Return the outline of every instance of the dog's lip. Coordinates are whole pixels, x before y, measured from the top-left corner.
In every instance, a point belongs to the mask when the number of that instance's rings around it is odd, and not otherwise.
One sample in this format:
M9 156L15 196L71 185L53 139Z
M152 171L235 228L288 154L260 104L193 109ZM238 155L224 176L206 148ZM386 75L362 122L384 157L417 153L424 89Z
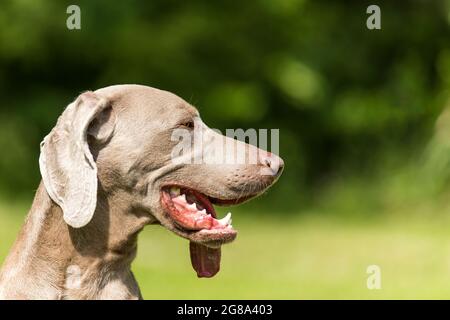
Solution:
M229 206L238 204L257 196L257 194L247 195L246 196L234 199L227 199L214 197L204 193L194 188L189 187L176 183L169 183L162 186L160 190L160 194L161 204L166 214L166 221L161 221L161 224L165 225L169 224L168 229L181 236L191 241L199 243L211 247L218 247L223 244L231 242L237 237L237 230L232 228L188 230L180 226L175 219L171 216L170 209L167 203L167 198L170 192L170 188L176 187L182 189L187 189L206 198L209 203L210 207L206 203L208 213L216 219L216 215L212 203L219 206Z
M212 204L225 207L226 206L232 206L240 204L245 202L259 195L257 192L256 194L252 194L247 196L241 197L234 199L223 199L211 197L208 197Z
M234 229L212 230L203 230L192 232L185 231L178 228L171 230L178 235L191 241L197 243L213 248L219 248L221 245L229 243L235 240L237 236L238 232Z
M260 192L249 193L237 198L231 198L223 197L217 193L215 193L210 190L206 191L195 187L178 183L166 183L161 186L161 191L169 189L171 187L175 187L193 190L207 197L210 202L215 205L223 207L228 206L232 206L236 205L241 204L256 197L260 195L264 190Z

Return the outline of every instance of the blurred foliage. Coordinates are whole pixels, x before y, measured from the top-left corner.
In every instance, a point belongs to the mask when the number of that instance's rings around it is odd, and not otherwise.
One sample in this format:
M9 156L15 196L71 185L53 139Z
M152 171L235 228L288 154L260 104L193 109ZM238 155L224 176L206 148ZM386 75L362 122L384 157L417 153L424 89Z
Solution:
M349 189L348 197L358 201L358 193L371 192L368 183L375 176L379 177L379 186L383 186L384 178L407 163L427 146L436 119L447 103L450 80L450 1L377 1L382 13L382 30L370 31L366 27L368 1L257 0L253 1L185 1L166 0L109 2L105 0L87 1L1 0L0 9L0 191L8 195L32 195L39 180L38 163L39 143L52 127L65 106L81 91L122 83L139 83L172 91L198 107L206 123L215 128L280 128L280 154L285 160L287 169L279 184L262 203L286 210L327 197L341 197ZM69 31L66 27L66 9L69 4L79 4L82 14L82 30ZM334 183L345 185L355 177L363 177L365 184L355 183L352 187L335 190ZM443 149L437 144L429 154L439 154ZM432 163L437 156L416 157ZM375 199L381 190L373 187ZM428 174L443 176L441 171Z

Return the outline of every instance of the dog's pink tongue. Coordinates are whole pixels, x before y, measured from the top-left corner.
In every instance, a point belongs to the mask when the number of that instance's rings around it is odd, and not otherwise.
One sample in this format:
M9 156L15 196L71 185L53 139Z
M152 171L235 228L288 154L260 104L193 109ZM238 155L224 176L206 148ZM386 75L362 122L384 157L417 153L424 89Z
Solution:
M211 248L194 242L190 242L190 252L191 262L193 267L197 273L197 277L205 277L209 278L214 276L220 270L221 248Z

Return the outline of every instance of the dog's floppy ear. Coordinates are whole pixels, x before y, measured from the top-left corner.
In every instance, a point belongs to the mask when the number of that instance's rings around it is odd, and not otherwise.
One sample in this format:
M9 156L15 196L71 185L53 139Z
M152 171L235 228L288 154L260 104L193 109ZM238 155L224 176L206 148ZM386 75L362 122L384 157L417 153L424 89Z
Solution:
M100 98L93 92L84 92L75 101L68 106L58 120L56 125L41 143L41 151L39 160L40 170L46 190L53 201L62 208L65 222L69 225L76 228L85 226L91 219L96 208L97 192L97 167L88 144L88 134L103 140L112 133L114 126L110 124L105 125L106 129L101 129L100 124L105 121L105 113L111 110L108 101ZM91 123L94 128L90 128Z

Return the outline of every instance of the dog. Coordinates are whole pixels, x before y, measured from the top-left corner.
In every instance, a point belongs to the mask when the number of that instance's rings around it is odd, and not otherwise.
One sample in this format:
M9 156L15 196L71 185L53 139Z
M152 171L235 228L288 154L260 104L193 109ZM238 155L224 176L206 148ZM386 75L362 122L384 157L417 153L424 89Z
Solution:
M117 85L82 93L63 112L52 131L42 140L39 165L42 178L27 218L2 268L0 275L0 298L7 299L143 299L131 268L131 264L136 255L138 233L148 224L159 224L176 234L189 240L191 261L199 277L211 277L219 271L221 245L234 241L237 231L232 227L230 214L219 220L212 205L235 205L260 195L279 178L284 166L283 160L276 155L240 141L221 135L204 124L195 108L175 94L142 85ZM253 157L254 163L209 163L205 161L192 161L200 148L194 148L178 154L173 152L180 144L174 137L175 132L182 132L189 138L201 131L204 148L214 151L225 143L244 151L247 160ZM234 155L237 151L226 151L227 155ZM190 147L195 139L183 145Z

